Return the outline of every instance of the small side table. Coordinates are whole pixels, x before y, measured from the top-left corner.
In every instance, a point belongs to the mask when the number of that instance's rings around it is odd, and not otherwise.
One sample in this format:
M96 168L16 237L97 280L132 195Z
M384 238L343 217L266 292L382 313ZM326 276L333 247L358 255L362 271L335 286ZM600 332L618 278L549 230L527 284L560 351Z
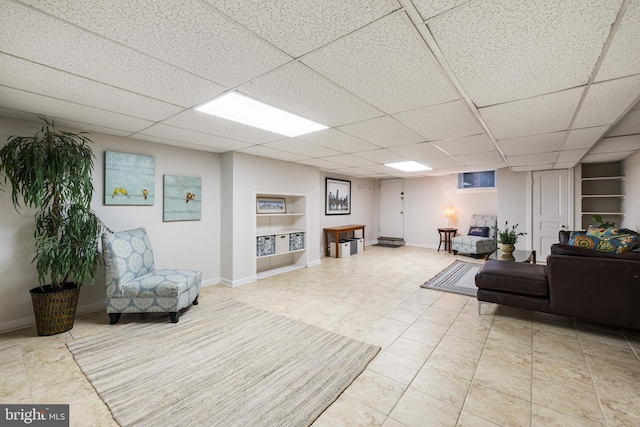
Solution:
M440 237L439 242L438 251L439 251L442 243L444 243L444 249L451 253L451 243L452 237L455 237L457 233L457 229L453 228L438 228L438 232Z

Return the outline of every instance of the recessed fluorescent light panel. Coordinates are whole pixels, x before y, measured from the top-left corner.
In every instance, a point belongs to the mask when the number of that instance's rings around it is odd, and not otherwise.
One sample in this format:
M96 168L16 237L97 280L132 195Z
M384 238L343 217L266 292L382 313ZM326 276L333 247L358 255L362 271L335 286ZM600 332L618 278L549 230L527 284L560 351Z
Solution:
M423 171L427 170L431 170L431 168L421 164L414 161L406 161L408 162L390 163L384 165L386 166L401 170L407 172Z
M196 110L241 123L287 136L293 137L328 128L323 125L271 106L235 92L230 92L220 97L219 97L208 103L196 108Z

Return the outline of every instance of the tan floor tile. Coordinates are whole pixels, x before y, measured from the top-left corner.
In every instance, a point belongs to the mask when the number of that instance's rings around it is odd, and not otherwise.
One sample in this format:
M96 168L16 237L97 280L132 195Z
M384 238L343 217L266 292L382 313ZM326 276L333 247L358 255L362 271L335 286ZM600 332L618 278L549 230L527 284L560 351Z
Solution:
M434 347L438 345L444 335L444 331L437 331L413 325L408 328L400 335L404 338L423 343Z
M531 401L531 389L532 385L531 368L524 366L515 364L505 363L499 360L493 360L483 356L478 365L473 381L478 384L487 387L518 397L527 401Z
M375 410L368 406L343 393L313 424L314 427L356 426L369 427L379 427L387 417L380 412Z
M425 365L434 368L450 373L464 379L468 380L472 379L476 369L478 361L475 359L456 354L443 351L436 348L427 361Z
M389 416L403 424L410 427L431 427L454 426L458 420L459 410L437 399L413 389L409 388L401 398Z
M474 383L471 386L469 393L463 407L464 411L499 425L528 427L530 423L531 406L530 402L502 392Z
M616 345L599 341L589 340L591 339L581 338L581 342L585 353L598 355L598 356L627 361L631 363L640 363L640 361L631 347L625 342L625 345Z
M479 417L469 413L465 411L462 411L458 420L456 427L499 427L498 425Z
M556 378L541 378L534 376L532 390L532 400L533 404L537 404L574 417L592 422L599 422L604 424L604 420L595 389L593 385L576 382L560 381Z
M588 420L576 418L570 416L548 408L538 405L533 405L532 422L532 427L593 427L602 426L603 424L599 421L594 420L593 422Z
M403 424L398 421L388 417L387 418L384 422L381 427L405 427L407 426Z
M461 409L471 382L443 371L428 366L424 366L419 372L411 384L410 387L444 402L456 408Z
M558 381L568 381L582 383L587 385L592 383L592 377L583 354L579 353L575 358L554 358L547 355L541 356L535 353L533 363L533 376L542 379L554 379Z
M430 356L434 349L434 346L411 340L405 338L399 337L387 348L387 351L404 357L419 363L423 363Z
M383 351L379 352L375 359L368 365L367 369L387 377L404 385L408 385L422 366L422 364L401 356L391 353L384 349Z
M418 313L408 312L403 310L399 308L395 308L386 314L385 317L386 317L403 322L408 323L412 323L420 317L422 313Z
M475 359L479 359L484 349L484 341L479 341L471 340L447 333L438 344L437 348L442 351L458 354L467 357Z
M458 316L460 312L456 310L452 310L445 308L443 308L433 305L424 312L424 317L447 321L449 322L450 326Z
M385 317L383 317L370 325L374 328L393 334L400 336L404 333L410 325L412 324Z
M385 414L389 413L400 398L406 387L398 382L369 370L365 370L345 391L345 394L374 409Z

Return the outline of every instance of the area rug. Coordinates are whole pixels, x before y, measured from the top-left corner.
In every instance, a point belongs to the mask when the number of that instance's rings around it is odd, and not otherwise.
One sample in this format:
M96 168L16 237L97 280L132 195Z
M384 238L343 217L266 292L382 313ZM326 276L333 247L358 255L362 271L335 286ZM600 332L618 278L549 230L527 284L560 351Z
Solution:
M375 246L390 248L398 248L405 245L388 244L380 243L372 245Z
M477 296L477 289L475 283L475 276L482 264L472 263L457 260L425 283L421 285L421 287L473 296Z
M100 396L109 407L115 420L122 426L194 425L199 426L309 426L346 389L376 355L379 348L267 311L232 300L221 300L190 307L174 325L164 316L146 322L115 325L110 332L68 343L68 347L80 367Z

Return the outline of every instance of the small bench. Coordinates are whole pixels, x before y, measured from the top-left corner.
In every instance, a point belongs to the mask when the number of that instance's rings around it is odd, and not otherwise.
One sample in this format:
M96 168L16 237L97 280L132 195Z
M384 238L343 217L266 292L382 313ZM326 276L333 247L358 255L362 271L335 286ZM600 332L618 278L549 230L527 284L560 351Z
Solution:
M495 260L487 260L475 277L475 282L477 287L478 311L480 315L480 302L489 302L526 309L545 312L549 312L550 307L549 287L547 277L547 270L545 265L532 264Z

